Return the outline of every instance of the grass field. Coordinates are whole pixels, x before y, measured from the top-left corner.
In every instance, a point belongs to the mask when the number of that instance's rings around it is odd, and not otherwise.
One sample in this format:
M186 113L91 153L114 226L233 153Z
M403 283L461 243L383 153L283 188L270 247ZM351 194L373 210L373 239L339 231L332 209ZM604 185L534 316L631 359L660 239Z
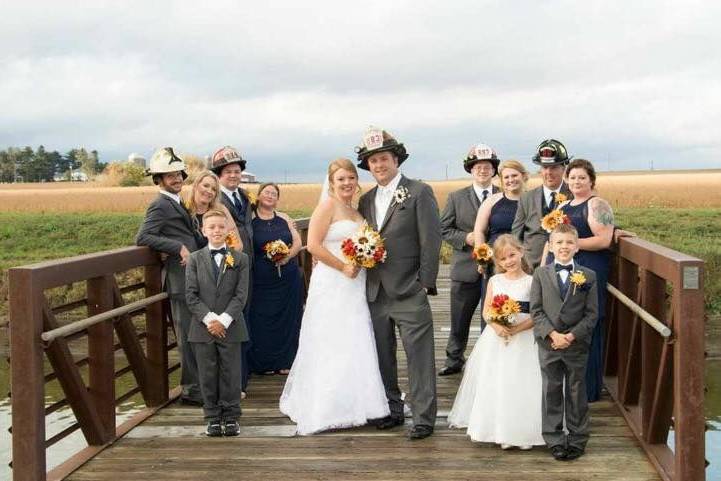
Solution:
M616 208L705 208L721 207L721 170L710 170L694 172L634 173L601 174L597 180L598 193ZM154 186L144 187L110 187L100 188L82 183L51 183L47 184L0 184L0 212L142 212L153 197L157 196L157 190ZM320 192L320 184L289 184L281 186L281 202L283 209L302 212L309 211L316 205ZM442 208L449 192L468 185L468 180L429 182ZM529 189L539 184L538 178L531 178ZM363 184L362 189L369 190L372 184ZM256 185L247 185L248 190L255 191ZM362 178L367 178L367 174L362 174Z
M9 267L93 252L131 245L144 213L66 213L0 212L0 323L7 315L7 271ZM703 259L706 263L706 277L705 296L707 311L711 314L721 314L721 208L695 209L660 209L622 208L617 211L617 223L649 240ZM295 216L307 215L309 211L290 211Z

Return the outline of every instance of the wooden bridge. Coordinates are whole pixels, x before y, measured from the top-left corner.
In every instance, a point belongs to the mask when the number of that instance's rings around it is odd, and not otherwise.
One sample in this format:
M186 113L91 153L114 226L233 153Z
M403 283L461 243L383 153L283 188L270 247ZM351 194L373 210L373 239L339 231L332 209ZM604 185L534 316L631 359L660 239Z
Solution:
M13 474L14 481L135 479L169 480L194 479L317 480L435 479L454 480L625 480L704 481L703 354L704 350L703 261L636 239L626 239L619 246L609 299L606 368L606 384L610 393L591 407L591 436L586 456L572 462L556 462L543 447L527 451L502 451L494 445L472 443L461 430L448 430L445 418L453 402L460 376L438 378L439 414L435 435L420 441L408 441L402 428L383 432L371 427L335 431L308 437L295 437L293 424L278 411L278 400L285 376L257 376L252 379L244 406L239 438L205 438L201 409L173 403L179 392L170 386L175 347L165 294L161 292L159 260L149 249L134 247L10 269ZM437 366L442 366L449 325L449 266L441 266L438 297L430 298L434 314ZM46 449L79 429L89 445L46 473ZM74 302L52 307L53 288L85 280L86 296ZM69 406L77 422L46 440L45 416ZM117 405L139 394L147 406L124 423L117 424ZM60 382L65 398L46 405L43 386L54 379ZM133 376L136 386L125 393L116 393L116 377ZM72 355L69 345L87 339L87 356ZM401 384L406 384L404 356L399 344ZM301 258L307 276L310 272L310 258ZM82 320L60 321L74 312ZM666 443L670 427L674 432L672 447ZM479 332L472 330L470 350ZM53 369L43 368L46 357Z

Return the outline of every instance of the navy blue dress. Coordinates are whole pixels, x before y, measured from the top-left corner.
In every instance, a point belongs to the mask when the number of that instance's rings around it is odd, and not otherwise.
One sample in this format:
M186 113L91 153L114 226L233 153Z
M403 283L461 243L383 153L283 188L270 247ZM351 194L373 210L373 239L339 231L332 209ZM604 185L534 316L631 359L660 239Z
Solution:
M260 373L290 368L297 352L302 312L302 302L303 286L301 274L296 258L291 259L288 263L281 267L281 276L279 277L276 265L266 258L263 247L266 243L280 239L290 246L292 242L292 236L287 222L282 218L275 215L270 221L257 217L252 220L254 256L252 276L252 295L249 313L251 344L248 356L248 360L251 372Z
M593 402L600 399L603 382L603 359L605 332L606 287L610 266L610 253L608 249L593 251L580 250L574 257L575 262L594 271L596 275L598 284L598 300L599 318L592 335L586 374L586 385L588 401ZM588 203L592 197L580 204L573 206L569 203L560 208L569 218L572 225L577 229L580 239L592 237L593 233L588 223ZM550 262L554 261L553 256L549 254Z
M492 206L489 217L487 243L492 246L496 239L503 234L510 234L512 230L512 226L518 206L518 201L509 199L503 193L503 197Z

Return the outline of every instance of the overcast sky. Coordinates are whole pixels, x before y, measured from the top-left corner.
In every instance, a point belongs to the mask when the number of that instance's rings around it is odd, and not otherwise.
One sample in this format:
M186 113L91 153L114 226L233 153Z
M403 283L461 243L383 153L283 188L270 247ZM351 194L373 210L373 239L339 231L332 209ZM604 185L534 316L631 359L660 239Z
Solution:
M4 0L0 5L0 148L29 145L64 151L79 145L98 150L103 161L125 159L132 151L148 157L156 147L173 146L178 151L205 156L226 143L237 147L248 160L248 169L264 180L319 180L330 158L351 156L369 123L387 129L405 144L411 156L404 166L405 173L426 179L439 179L464 175L461 158L471 145L482 141L494 147L502 158L517 158L527 163L539 141L552 136L563 141L572 155L589 158L602 170L682 168L721 168L721 2L715 1L393 1L385 1L141 2L43 2Z

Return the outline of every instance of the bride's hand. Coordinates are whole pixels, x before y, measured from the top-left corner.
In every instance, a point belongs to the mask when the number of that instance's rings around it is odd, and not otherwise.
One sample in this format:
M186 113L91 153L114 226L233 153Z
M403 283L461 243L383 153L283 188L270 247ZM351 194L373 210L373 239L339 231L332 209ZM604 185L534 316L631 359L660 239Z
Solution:
M358 274L360 270L361 269L357 266L352 264L344 264L344 266L341 272L346 276L352 279L354 279Z
M499 337L506 339L508 339L511 335L509 331L506 327L500 325L494 322L495 323L491 323L491 325L494 330Z

